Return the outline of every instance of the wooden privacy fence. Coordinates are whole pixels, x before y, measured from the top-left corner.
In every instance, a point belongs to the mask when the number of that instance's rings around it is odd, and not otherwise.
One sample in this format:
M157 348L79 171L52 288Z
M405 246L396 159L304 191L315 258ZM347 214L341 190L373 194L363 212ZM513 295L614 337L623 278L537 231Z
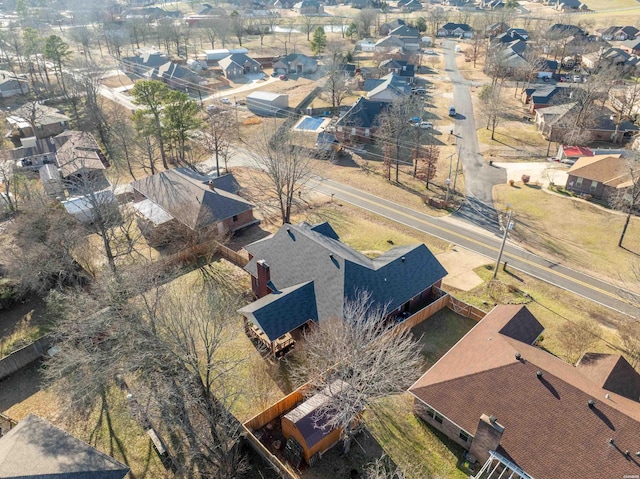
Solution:
M249 261L248 255L233 250L215 240L210 240L181 250L176 253L169 255L158 260L166 266L181 266L195 263L201 257L205 257L210 255L216 253L240 267L244 267Z
M13 352L0 360L0 380L6 377L45 355L50 346L51 340L47 335L26 346Z
M450 296L446 294L412 315L396 327L405 330L410 329L424 321L443 308L448 306Z
M308 388L303 386L284 397L265 410L244 423L244 424L249 430L254 431L263 427L274 419L293 409L299 403L304 400L304 396L303 392Z
M449 302L448 307L456 313L469 318L477 322L478 322L485 317L487 313L477 308L454 297L449 295Z
M298 475L294 472L285 464L269 451L251 431L251 430L244 426L245 432L245 439L250 447L264 459L285 479L300 479Z

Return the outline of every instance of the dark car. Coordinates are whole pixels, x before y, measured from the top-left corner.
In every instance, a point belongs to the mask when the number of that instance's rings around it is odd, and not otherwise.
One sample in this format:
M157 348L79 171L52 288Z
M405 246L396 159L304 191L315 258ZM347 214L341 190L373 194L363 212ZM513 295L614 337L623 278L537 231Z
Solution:
M279 78L281 80L288 80L288 77L285 75L280 75Z

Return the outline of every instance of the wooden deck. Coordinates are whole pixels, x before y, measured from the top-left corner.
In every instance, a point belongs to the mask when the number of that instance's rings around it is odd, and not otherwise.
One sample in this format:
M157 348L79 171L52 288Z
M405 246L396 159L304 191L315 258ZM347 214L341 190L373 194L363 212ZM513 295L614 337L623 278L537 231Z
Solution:
M256 339L263 344L275 355L286 349L292 347L295 341L290 333L286 333L282 336L271 342L268 337L260 328L253 324L246 322L245 327L246 332L252 337Z

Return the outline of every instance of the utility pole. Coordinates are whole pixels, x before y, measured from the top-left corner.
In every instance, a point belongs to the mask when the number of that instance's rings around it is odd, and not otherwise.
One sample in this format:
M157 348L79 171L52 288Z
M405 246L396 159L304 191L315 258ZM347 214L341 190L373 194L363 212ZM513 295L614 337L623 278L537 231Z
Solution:
M513 228L513 222L511 221L512 217L512 211L509 206L507 206L508 212L506 223L504 226L504 233L501 245L496 262L494 269L493 279L497 278L497 273L506 242L508 236L508 232Z

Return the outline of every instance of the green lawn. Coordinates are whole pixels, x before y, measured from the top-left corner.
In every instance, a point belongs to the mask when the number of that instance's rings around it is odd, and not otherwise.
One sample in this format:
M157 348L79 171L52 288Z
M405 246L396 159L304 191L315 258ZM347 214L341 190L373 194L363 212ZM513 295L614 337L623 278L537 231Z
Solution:
M517 240L526 248L540 253L544 256L555 259L563 264L609 280L628 289L637 288L637 280L633 274L633 267L640 264L640 218L633 217L623 244L629 249L618 248L617 243L625 220L624 216L580 200L573 200L563 196L548 193L535 186L511 187L507 185L499 185L494 188L495 207L500 210L504 210L508 202L514 212L515 222L513 238Z

